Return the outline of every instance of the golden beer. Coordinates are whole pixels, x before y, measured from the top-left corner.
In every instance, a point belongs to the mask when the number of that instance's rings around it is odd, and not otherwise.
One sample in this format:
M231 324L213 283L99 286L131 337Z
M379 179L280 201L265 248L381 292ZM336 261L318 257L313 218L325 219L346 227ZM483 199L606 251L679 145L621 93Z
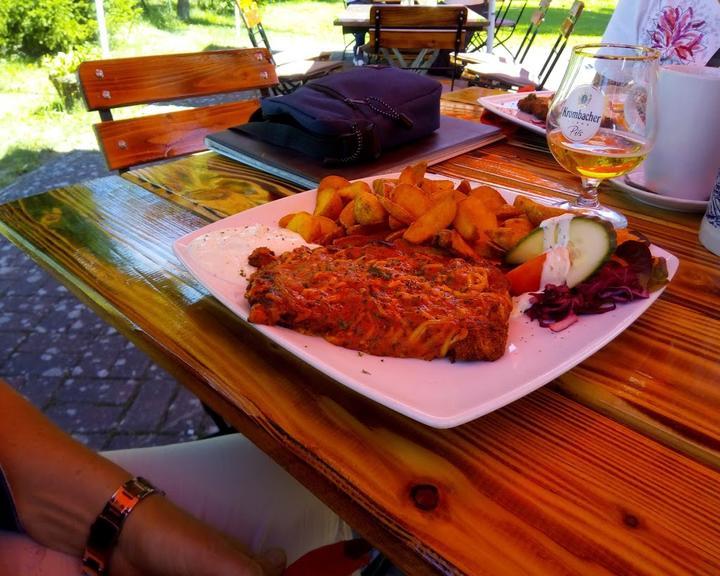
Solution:
M595 179L607 179L616 177L630 172L644 160L650 150L650 146L647 141L637 136L622 132L618 132L601 128L595 135L585 142L575 142L566 138L559 128L550 132L548 136L548 145L555 158L566 170L583 177Z

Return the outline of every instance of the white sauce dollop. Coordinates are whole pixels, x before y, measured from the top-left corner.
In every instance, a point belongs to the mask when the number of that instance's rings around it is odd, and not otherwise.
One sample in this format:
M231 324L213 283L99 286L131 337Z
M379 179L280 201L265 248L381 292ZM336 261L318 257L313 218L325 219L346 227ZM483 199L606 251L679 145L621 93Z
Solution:
M570 222L575 216L571 213L567 213L547 219L541 222L540 226L543 230L543 252L548 251L558 246L563 247L568 247L569 239Z
M512 298L513 306L511 313L511 318L517 318L523 315L532 305L532 297L531 293L527 292Z
M314 248L318 245L307 243L298 233L282 228L261 224L254 224L240 227L232 227L209 232L194 239L188 246L188 251L204 270L215 277L229 282L244 283L256 269L248 263L249 256L257 247L267 247L277 255L304 245Z
M540 226L543 230L543 250L547 255L543 265L539 289L541 292L548 284L561 285L566 282L571 264L570 223L574 216L571 212L541 221ZM513 298L513 310L510 316L515 317L520 316L532 306L530 293L525 293Z
M548 251L543 266L540 283L540 288L543 289L549 284L560 285L566 282L570 267L570 256L568 248L564 246L556 246Z
M544 289L548 284L560 285L566 282L570 269L572 257L570 242L570 224L574 216L571 212L544 220L540 225L543 230L543 249L547 254L543 267L541 278L540 288Z

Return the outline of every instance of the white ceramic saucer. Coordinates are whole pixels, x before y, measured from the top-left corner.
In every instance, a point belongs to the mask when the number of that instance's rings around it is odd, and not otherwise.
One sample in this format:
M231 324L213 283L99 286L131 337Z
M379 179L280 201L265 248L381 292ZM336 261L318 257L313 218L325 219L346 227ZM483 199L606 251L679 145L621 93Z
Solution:
M643 203L673 211L684 212L703 213L706 209L708 201L691 200L660 195L652 191L644 185L645 181L644 168L641 166L634 171L626 175L610 180L616 185L635 199Z

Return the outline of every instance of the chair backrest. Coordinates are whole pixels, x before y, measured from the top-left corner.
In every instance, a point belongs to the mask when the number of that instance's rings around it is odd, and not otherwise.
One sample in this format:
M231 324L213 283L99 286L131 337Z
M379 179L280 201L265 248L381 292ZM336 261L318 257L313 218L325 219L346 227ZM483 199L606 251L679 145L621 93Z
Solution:
M80 85L88 110L98 110L102 121L94 126L97 138L110 169L124 169L134 165L195 152L205 149L204 139L207 134L245 122L259 104L258 98L119 120L113 120L112 110L122 107L240 91L259 90L263 92L277 84L275 68L266 49L260 48L244 49L86 61L77 69Z
M496 28L507 27L512 27L511 33L515 29L525 10L527 8L528 0L507 0L496 9L495 20ZM513 9L512 19L508 16L511 9Z
M558 60L562 54L573 31L584 9L584 1L576 0L573 4L564 20L561 24L558 36L543 66L538 75L540 79L538 86L539 90L544 86Z
M451 50L457 54L465 44L467 10L466 6L416 6L372 5L370 15L370 45L375 55L383 48L395 48L403 50L422 49L422 48Z
M270 43L263 27L261 19L260 10L255 0L235 0L240 12L243 23L247 29L249 38L253 47L259 47L258 36L262 42L262 45L269 51L271 51Z
M541 0L537 9L532 13L527 30L513 58L514 61L522 63L527 55L537 35L540 28L544 21L551 2L551 0Z

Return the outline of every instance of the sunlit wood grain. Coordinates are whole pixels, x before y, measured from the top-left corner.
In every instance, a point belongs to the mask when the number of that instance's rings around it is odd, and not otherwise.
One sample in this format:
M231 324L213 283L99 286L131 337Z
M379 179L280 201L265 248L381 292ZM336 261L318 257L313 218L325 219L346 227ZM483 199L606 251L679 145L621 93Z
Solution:
M418 424L354 393L295 360L230 313L201 287L171 254L173 240L207 223L298 190L294 187L209 153L59 190L0 206L0 230L165 366L389 554L407 574L584 574L673 575L720 574L720 361L720 259L698 245L699 216L673 213L641 205L608 188L603 199L627 212L632 226L681 258L679 272L662 297L625 332L592 357L545 388L483 418L451 430L437 430ZM433 167L439 173L567 198L578 186L546 153L500 142ZM463 112L481 119L482 111Z

